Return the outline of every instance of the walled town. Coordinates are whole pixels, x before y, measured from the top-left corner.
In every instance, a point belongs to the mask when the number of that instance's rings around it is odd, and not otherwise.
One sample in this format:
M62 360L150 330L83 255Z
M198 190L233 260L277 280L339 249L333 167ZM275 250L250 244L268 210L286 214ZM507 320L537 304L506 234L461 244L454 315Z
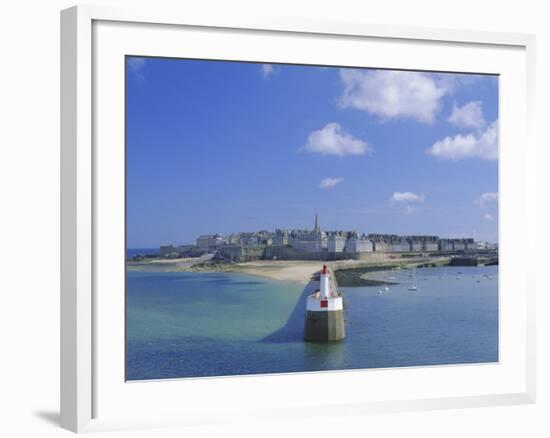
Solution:
M220 234L202 235L196 238L195 244L178 246L170 245L160 247L160 256L167 258L198 257L211 253L216 259L231 262L241 262L257 260L337 260L352 259L359 260L373 253L399 253L403 255L410 253L425 253L456 254L497 250L497 245L484 242L477 242L472 238L443 238L433 235L366 234L355 231L344 231L340 230L326 231L321 230L318 214L316 214L313 230L297 229L278 229L273 232L264 230L252 232L241 232L224 236Z

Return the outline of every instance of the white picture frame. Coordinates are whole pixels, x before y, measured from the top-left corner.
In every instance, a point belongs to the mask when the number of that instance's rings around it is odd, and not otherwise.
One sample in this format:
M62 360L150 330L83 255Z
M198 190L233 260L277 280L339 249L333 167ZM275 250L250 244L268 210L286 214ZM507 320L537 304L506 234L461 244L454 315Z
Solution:
M386 26L361 23L318 22L299 19L252 18L243 16L237 20L214 16L198 16L189 11L132 10L80 5L61 12L61 334L61 426L75 432L173 425L202 424L229 420L278 416L311 417L311 407L330 407L331 415L527 403L535 401L535 347L534 270L514 252L520 246L535 248L535 217L525 212L535 210L535 165L536 155L532 124L534 117L534 36L528 35ZM118 338L110 344L104 333L106 327L119 334L123 318L120 314L120 297L96 299L102 287L121 275L105 271L104 265L120 268L118 248L99 244L102 235L120 236L120 211L111 218L105 218L99 205L119 205L121 192L106 193L104 180L107 173L120 184L125 179L118 166L123 155L120 133L121 102L105 107L100 89L116 93L121 77L110 83L108 59L120 59L120 53L168 56L178 50L178 42L170 43L185 28L184 38L197 31L203 39L213 38L212 46L198 44L192 55L215 59L221 52L215 40L219 32L234 32L233 56L255 61L298 61L300 53L278 54L274 50L266 59L244 50L238 54L237 42L261 40L268 45L279 38L300 40L311 48L310 59L323 64L324 55L315 55L315 45L334 39L336 45L382 43L396 46L404 58L403 43L421 51L446 50L450 44L463 54L445 62L449 71L461 71L463 65L471 67L466 71L502 74L511 79L503 84L501 106L513 100L516 108L505 107L500 129L504 134L504 160L500 167L501 205L502 266L515 265L514 276L501 275L501 286L516 290L515 294L505 294L501 316L501 347L506 352L498 365L453 367L421 367L416 369L314 373L295 375L196 379L131 384L120 380L120 370L110 375L110 354L118 365L122 352L116 352ZM298 394L320 384L340 394L329 404L313 397L311 404ZM205 394L210 400L218 394L219 405L186 405L184 399L174 403L184 384L186 394ZM411 387L409 392L384 390L383 382L395 382L395 387L407 387L413 379L426 390ZM451 391L435 383L432 388L424 382L433 379L456 379L457 387ZM225 410L223 394L243 392L232 410ZM495 53L494 63L474 56L467 62L460 58L476 51ZM371 396L350 391L368 379ZM294 387L301 389L290 404L284 402L284 392ZM403 67L409 61L386 58L385 67ZM97 154L98 138L102 147L112 141L112 154ZM416 69L437 70L440 60L417 65ZM131 404L141 398L154 401L164 397L168 403ZM508 138L521 142L522 148L507 147ZM475 391L463 383L468 381L474 384L486 382ZM133 46L130 50L124 34L132 35ZM147 44L138 35L148 28ZM332 64L356 65L342 59ZM113 126L106 128L105 119L113 120ZM270 393L270 402L261 398L265 393ZM114 401L109 406L105 394ZM256 399L247 405L246 397ZM514 183L509 180L513 171Z

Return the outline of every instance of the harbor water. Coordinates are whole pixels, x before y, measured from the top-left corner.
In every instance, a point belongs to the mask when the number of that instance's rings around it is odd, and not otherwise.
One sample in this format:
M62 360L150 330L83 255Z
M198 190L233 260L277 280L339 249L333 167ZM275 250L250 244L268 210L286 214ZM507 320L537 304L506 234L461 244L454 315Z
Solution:
M303 339L306 294L303 285L232 273L147 272L127 270L126 323L127 336L126 355L126 373L129 380L217 376L415 366L498 362L498 266L486 267L447 267L418 269L415 276L408 270L385 272L382 277L399 284L377 287L343 287L346 339L335 343L305 343ZM409 290L416 283L417 290Z

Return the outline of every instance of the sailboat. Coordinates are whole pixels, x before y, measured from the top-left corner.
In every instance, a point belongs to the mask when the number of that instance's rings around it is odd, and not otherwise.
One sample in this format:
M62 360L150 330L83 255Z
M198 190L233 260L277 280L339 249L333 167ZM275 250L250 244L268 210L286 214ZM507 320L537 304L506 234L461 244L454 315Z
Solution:
M416 270L414 270L413 273L413 281L408 289L410 291L417 291L416 278Z

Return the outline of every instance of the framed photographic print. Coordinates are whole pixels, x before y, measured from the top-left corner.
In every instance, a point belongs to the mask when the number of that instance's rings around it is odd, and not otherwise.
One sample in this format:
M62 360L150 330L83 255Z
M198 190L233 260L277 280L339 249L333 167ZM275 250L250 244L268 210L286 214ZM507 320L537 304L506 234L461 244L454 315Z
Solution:
M523 254L534 246L534 148L531 135L534 41L532 36L299 21L225 21L217 18L77 6L62 12L62 426L75 431L215 422L243 417L279 415L310 416L312 410L329 408L333 414L532 402L534 398L534 274Z

